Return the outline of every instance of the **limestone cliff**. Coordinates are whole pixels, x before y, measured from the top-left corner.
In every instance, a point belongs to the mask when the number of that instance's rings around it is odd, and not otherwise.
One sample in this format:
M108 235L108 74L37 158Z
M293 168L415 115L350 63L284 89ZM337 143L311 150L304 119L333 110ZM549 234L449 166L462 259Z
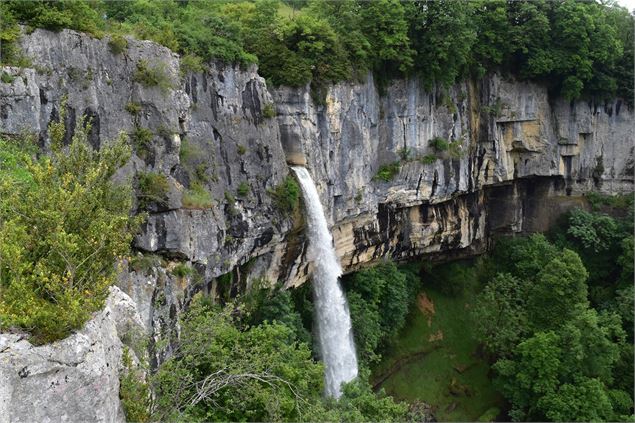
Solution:
M66 30L59 33L37 30L22 37L23 50L32 60L33 68L2 68L16 78L10 83L0 82L0 132L6 134L35 133L43 149L48 147L47 125L58 118L64 97L68 108L66 126L71 134L83 114L91 119L90 142L97 148L123 131L132 135L138 127L152 131L152 142L139 149L117 177L133 178L141 172L156 172L167 176L170 189L165 203L151 205L149 217L133 245L140 254L158 254L161 259L120 274L119 286L134 300L145 332L152 340L169 339L178 331L177 316L195 291L231 295L248 288L257 279L293 286L307 281L301 214L292 217L278 209L270 192L288 175L287 161L306 164L318 185L334 234L338 253L346 272L384 257L403 259L425 255L445 257L483 251L490 234L500 231L531 231L544 229L557 213L581 202L580 194L593 189L607 193L630 192L633 188L633 111L619 100L598 104L550 97L545 87L532 83L505 79L497 75L427 92L416 79L393 81L380 96L370 74L363 83L341 83L329 88L324 106L313 103L308 89L270 88L255 69L213 63L206 72L182 72L178 56L153 42L129 40L124 53L112 54L107 41ZM183 194L196 183L202 184L213 196L210 207L184 206ZM141 61L161 71L172 87L145 86L137 75ZM197 270L198 276L176 277L170 270L179 262L187 262ZM171 352L169 343L151 343L152 361L158 362ZM393 163L397 173L385 182L374 177L383 166ZM104 403L110 409L94 419L116 420L121 412ZM437 138L450 143L447 149L430 146L430 140ZM217 277L232 271L233 282L227 287ZM12 386L25 386L23 381L11 375ZM14 411L14 421L30 417ZM11 398L4 389L1 401Z

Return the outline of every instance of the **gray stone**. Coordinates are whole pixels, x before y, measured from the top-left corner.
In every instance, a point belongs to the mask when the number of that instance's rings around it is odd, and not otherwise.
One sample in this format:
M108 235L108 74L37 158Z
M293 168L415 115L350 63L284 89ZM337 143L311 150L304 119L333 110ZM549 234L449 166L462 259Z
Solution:
M119 398L119 372L121 364L122 345L121 338L141 328L142 324L132 300L118 288L113 287L103 310L97 313L81 330L65 339L47 345L33 346L25 336L17 334L0 334L0 418L0 422L42 422L46 421L93 422L119 422L125 420Z

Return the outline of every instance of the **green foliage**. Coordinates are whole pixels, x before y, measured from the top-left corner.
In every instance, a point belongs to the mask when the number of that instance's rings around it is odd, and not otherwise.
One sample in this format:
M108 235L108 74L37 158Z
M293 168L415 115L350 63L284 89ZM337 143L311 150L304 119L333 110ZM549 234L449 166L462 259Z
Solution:
M545 236L541 234L534 234L528 237L523 237L505 238L497 240L496 248L492 254L495 270L499 272L507 272L523 280L533 280L552 258L558 254L558 248L547 240Z
M427 165L435 163L437 161L437 157L434 155L424 155L420 160L422 164Z
M586 281L588 274L579 257L575 252L565 249L562 253L553 258L538 274L531 290L528 302L528 311L531 324L535 328L544 330L558 327L578 313L588 305L587 298L587 288Z
M148 386L145 382L143 375L139 368L133 365L128 347L123 347L122 358L123 370L120 374L120 382L119 395L125 414L127 421L134 422L146 422L150 421L150 391Z
M7 2L0 2L0 64L21 67L28 66L30 61L24 56L20 50L18 43L20 35L20 28L17 20L10 6Z
M144 274L148 275L152 269L163 265L161 257L157 255L151 254L143 254L139 253L130 259L129 264L130 269L136 272L140 272Z
M244 299L247 310L247 314L246 323L250 326L256 326L266 322L283 324L293 331L295 338L311 346L311 334L303 325L302 319L300 315L295 309L293 298L289 290L275 289L264 289L255 287Z
M449 149L450 145L449 141L441 137L435 137L429 141L429 146L433 148L437 153L446 151Z
M401 166L399 162L395 162L388 164L380 166L377 174L372 179L376 181L388 182L392 181L398 174Z
M589 213L580 209L576 209L571 212L569 219L569 226L567 233L574 241L582 245L584 249L592 250L597 253L608 249L613 242L615 237L619 236L617 222L612 218L607 215L595 214Z
M169 184L165 175L152 172L138 173L138 185L139 191L138 196L140 209L146 209L153 204L157 204L160 206L164 206L167 201L167 196L169 189Z
M191 266L186 263L178 263L177 265L172 268L171 273L175 276L181 278L189 277L190 276L194 275L196 271Z
M369 269L360 270L344 278L343 283L346 290L351 315L357 350L362 362L369 363L376 361L380 358L378 354L380 349L385 348L403 326L410 306L414 299L418 283L418 278L410 272L400 270L392 262L386 262Z
M156 395L154 420L217 421L398 421L404 419L407 406L396 403L389 397L374 394L369 384L359 379L343 387L344 395L337 401L323 398L323 366L311 359L311 352L306 343L297 341L304 331L294 310L288 291L268 290L257 290L247 295L244 304L230 303L224 309L216 308L199 295L195 297L189 310L181 319L181 336L174 355L160 366L152 382ZM363 373L362 378L366 379L369 374Z
M196 209L203 209L212 207L213 204L211 195L207 189L203 185L199 183L193 183L190 188L183 194L182 201L183 207L187 208Z
M16 77L14 76L13 76L5 71L3 71L0 77L0 81L7 84L12 84Z
M591 205L594 211L599 211L603 207L611 207L617 209L622 209L626 210L630 207L632 207L634 199L632 195L606 195L596 192L590 192L584 195Z
M240 155L244 155L247 151L246 147L243 145L238 145L237 148L237 153Z
M276 115L276 111L275 107L273 103L269 103L265 104L262 110L262 116L267 119L274 118Z
M194 73L199 73L204 71L203 59L196 55L191 54L187 54L182 56L180 60L180 70L181 74Z
M397 151L401 161L408 161L412 159L413 153L412 149L407 147L405 147Z
M136 116L141 112L142 108L141 104L130 101L125 105L125 110L134 116ZM135 139L141 138L141 144L146 145L151 141L151 132L148 140L147 132L139 133L146 128L141 128L137 127L133 135Z
M360 26L372 53L368 59L371 68L376 71L380 78L392 76L397 71L405 72L409 70L414 62L412 58L415 53L411 47L408 36L408 23L404 3L393 0L383 0L379 1L360 3Z
M528 238L503 240L498 242L484 273L488 278L495 272L503 272L490 279L478 297L472 312L473 319L477 320L477 335L493 357L498 359L495 365L497 386L513 406L509 414L514 421L605 421L622 420L633 412L632 405L621 401L633 393L632 377L627 380L618 375L632 372L632 345L626 344L628 320L622 320L623 312L619 290L614 294L614 299L604 304L601 311L591 308L587 298L587 272L581 259L574 251L565 248L561 250L541 235L534 235ZM556 238L562 245L577 245L583 251L588 248L594 255L598 239L609 239L619 233L614 222L605 226L611 236L579 236L581 226L594 227L595 219L608 217L576 211L566 219L570 226L558 230ZM572 244L562 240L573 226L576 241ZM632 293L624 291L624 298L632 316ZM624 242L626 246L625 260L633 255L627 236ZM632 287L632 271L625 268L630 277L628 285Z
M18 0L7 0L3 9L13 15L18 22L27 23L33 27L44 28L57 31L67 28L89 33L96 36L100 35L104 22L99 13L99 5L92 1L86 0L69 0L47 1L36 2L31 4Z
M149 65L145 59L141 59L137 64L137 68L133 76L134 81L148 87L158 87L165 92L173 88L173 82L166 65L162 62L158 63L153 66Z
M248 195L250 191L250 186L247 182L243 181L239 184L239 185L237 189L237 195L241 197L244 197Z
M494 367L500 375L498 381L505 396L511 400L513 407L510 415L516 421L539 420L570 421L613 421L615 417L607 386L610 381L611 370L618 357L618 345L613 339L623 337L623 333L619 325L612 325L591 309L581 313L557 331L539 332L516 347L513 360L499 360Z
M450 142L448 147L449 149L449 156L452 158L457 159L463 157L462 142L461 140L455 140L451 142Z
M126 50L128 46L128 42L126 38L120 35L116 34L110 37L108 44L110 50L114 55L118 55L122 53Z
M180 2L173 0L110 2L87 0L42 1L32 4L18 0L3 1L0 37L3 63L26 65L16 42L19 36L17 22L55 30L70 28L98 35L105 29L119 37L112 51L117 55L125 49L122 32L157 42L181 54L181 73L202 71L202 63L213 59L245 65L258 62L260 73L273 85L303 86L310 82L316 101L323 102L327 83L365 76L366 71L373 69L378 86L382 89L389 78L417 73L429 89L433 84L447 86L469 75L481 77L487 72L498 71L547 82L552 90L572 99L585 95L602 100L619 94L632 107L633 75L633 15L613 2L547 1L460 0L448 2L421 0L406 2L395 0L293 1L294 9L304 5L297 13L277 0L198 2ZM155 86L154 78L143 75L140 79ZM289 13L279 13L284 6Z
M464 292L473 288L477 282L477 276L474 268L469 261L454 261L437 265L431 268L423 267L424 271L422 278L426 286L431 286L443 293L455 296L462 295Z
M458 79L466 75L471 58L472 47L476 40L476 30L471 14L471 4L465 0L451 1L447 2L428 0L420 0L408 3L407 11L410 27L409 35L412 46L416 52L414 56L414 66L421 74L425 84L430 89L433 83L445 86L451 85Z
M268 193L273 197L276 207L281 211L287 214L291 214L299 206L300 188L293 176L287 175L283 181Z
M149 151L154 135L150 129L136 125L132 133L129 134L131 140L134 147L135 153L141 158L145 158Z
M482 341L489 352L497 357L503 357L511 355L513 347L521 341L527 332L527 321L526 302L528 287L523 281L507 273L499 273L489 282L478 296L471 314L475 323L477 337Z
M300 420L307 399L322 389L323 367L314 362L307 346L293 341L292 331L286 325L265 323L242 331L233 324L230 306L221 311L210 308L200 301L195 301L182 321L180 345L176 353L161 366L155 378L157 420L174 420L177 416L188 421L251 421Z
M100 309L115 278L115 263L128 253L130 243L141 219L129 217L132 196L129 184L116 185L110 180L116 170L128 160L130 152L122 138L98 152L92 150L87 141L90 124L78 124L69 147L61 149L61 141L65 134L59 130L59 124L53 123L49 132L52 139L52 155L36 159L14 147L7 147L6 141L0 144L0 226L0 326L3 331L15 328L31 333L33 343L42 343L64 338L73 330L80 328L93 312Z

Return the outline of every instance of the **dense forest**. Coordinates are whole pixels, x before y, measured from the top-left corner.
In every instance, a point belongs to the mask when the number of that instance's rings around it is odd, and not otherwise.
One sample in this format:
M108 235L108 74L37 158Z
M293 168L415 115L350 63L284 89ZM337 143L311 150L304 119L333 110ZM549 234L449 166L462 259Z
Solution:
M532 0L520 2L500 0L458 1L443 2L428 0L407 1L389 0L366 1L350 0L333 1L321 0L202 1L148 0L120 1L83 0L42 1L37 3L9 0L0 4L1 20L2 62L18 64L23 60L15 44L19 34L18 23L26 25L27 29L39 27L57 30L68 28L84 31L99 37L109 36L113 50L125 49L125 34L155 41L183 55L183 63L191 70L200 70L205 62L213 59L244 64L257 63L261 75L274 85L302 86L310 82L315 93L319 93L328 83L364 77L367 71L373 71L380 87L390 78L406 75L419 75L428 87L434 84L446 86L466 77L479 77L488 72L497 71L547 83L553 91L570 99L586 96L600 100L619 96L631 102L633 97L633 16L613 2Z

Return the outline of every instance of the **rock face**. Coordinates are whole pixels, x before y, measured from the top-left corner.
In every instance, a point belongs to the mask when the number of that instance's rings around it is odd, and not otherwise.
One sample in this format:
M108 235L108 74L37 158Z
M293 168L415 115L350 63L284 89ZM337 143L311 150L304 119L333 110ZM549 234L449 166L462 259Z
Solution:
M88 322L82 330L61 341L41 346L32 346L23 336L15 334L0 334L0 422L32 422L57 421L80 422L119 422L125 420L119 397L119 369L121 365L122 343L120 338L138 329L141 324L134 302L118 288L113 287L104 309Z
M155 365L171 353L170 339L178 336L178 316L194 293L201 291L223 298L248 289L256 282L294 286L308 281L302 211L291 214L277 208L275 190L289 174L287 163L306 165L316 182L334 234L336 249L346 272L385 257L401 260L422 256L443 258L483 252L492 233L544 230L562 210L585 204L580 194L593 190L613 194L633 191L633 111L618 99L600 104L552 98L542 85L505 79L496 75L426 92L417 79L395 80L380 96L370 74L363 83L341 83L330 88L322 106L312 101L309 89L268 88L256 70L213 64L204 72L181 72L178 55L152 42L129 40L125 52L113 55L107 42L68 30L57 33L37 30L22 37L23 51L32 58L33 68L2 68L16 78L10 83L0 82L0 134L34 133L44 149L49 145L48 123L59 119L62 103L67 103L66 126L70 135L85 116L92 122L89 140L97 148L123 132L129 134L135 155L116 177L133 179L136 187L139 173L162 173L170 187L163 201L145 205L150 215L133 245L139 254L117 283L136 302L144 332L150 337L151 360ZM119 355L118 343L105 328L102 342L113 346L99 374L107 389L108 414L76 414L87 420L120 418L114 372ZM28 368L37 357L62 357L51 346L31 348L11 335L2 336L14 359ZM11 373L1 390L0 401L42 389ZM161 77L162 86L145 86L142 73L150 71ZM86 326L98 338L108 321L105 317ZM85 345L61 365L64 369L88 353ZM11 406L11 420L39 417ZM183 262L196 271L180 277L174 267ZM91 404L92 396L83 403L86 413L103 413ZM204 189L210 197L193 201L191 195ZM50 348L46 354L34 355L37 348Z
M575 204L571 197L592 190L608 193L631 192L633 188L633 113L619 100L600 105L549 98L546 88L536 84L505 80L494 74L477 83L468 81L446 90L425 91L416 79L392 82L383 97L378 95L371 76L362 84L338 84L330 89L323 107L315 107L307 90L280 89L274 92L282 128L294 128L281 131L283 145L292 146L294 155L303 153L322 193L322 201L330 212L337 249L345 268L350 270L381 257L404 258L463 249L480 250L491 229L502 230L502 226L487 216L516 212L517 218L506 227L510 231L543 230L547 228L523 220L524 210L546 198L560 198L561 204ZM503 184L513 188L509 193L525 193L528 197L511 196L504 202L488 203L485 199L502 189L491 190ZM390 181L384 182L375 177L382 167L392 163L399 169ZM431 143L436 138L447 145L444 152ZM550 220L544 216L537 220L545 223ZM560 207L553 204L552 212Z

